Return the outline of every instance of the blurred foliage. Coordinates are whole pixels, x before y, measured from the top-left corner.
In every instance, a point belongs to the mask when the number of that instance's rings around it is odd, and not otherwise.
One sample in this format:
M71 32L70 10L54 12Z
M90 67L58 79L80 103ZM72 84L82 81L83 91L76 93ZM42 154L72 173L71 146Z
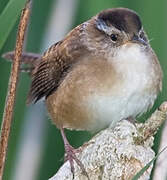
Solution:
M17 20L19 15L20 15L21 10L24 6L26 0L10 0L5 7L2 12L0 16L0 28L1 26L0 35L0 49L1 49L6 40L9 35L9 34L13 28L14 24L15 26L16 20Z
M143 0L137 1L128 0L124 1L120 0L107 0L103 1L99 0L78 0L78 7L77 12L75 18L75 23L71 25L71 28L85 21L100 11L107 8L118 7L125 7L130 8L138 12L142 19L144 27L148 35L151 40L151 44L153 48L158 56L164 72L163 90L155 104L153 110L144 117L148 117L151 112L163 101L167 98L167 86L166 82L167 78L167 60L166 62L167 53L166 49L167 45L167 38L166 34L167 30L166 11L167 1L163 0L156 1L148 0ZM26 74L22 74L20 77L20 81L17 94L17 99L15 109L15 113L12 126L12 130L9 143L8 154L5 171L4 180L10 180L14 162L14 158L17 150L17 146L19 139L19 133L21 129L24 118L26 96L29 86L30 80ZM39 176L38 180L46 180L54 174L58 168L62 163L61 159L63 158L64 149L63 144L59 131L47 120L48 131L47 136L45 140L45 152L41 160L40 171L38 172ZM29 28L27 40L27 45L26 50L34 52L39 52L42 40L53 4L56 0L50 0L44 1L38 0L34 0L33 3L32 13ZM3 111L8 83L10 67L10 63L5 61L1 57L0 62L0 75L1 79L0 84L0 121L2 118ZM86 132L73 132L67 131L67 135L72 145L76 147L82 144L86 140L91 136ZM8 37L7 41L0 52L0 55L7 51L13 50L15 45L15 41L16 33L18 22L16 22L15 26ZM2 13L8 2L8 0L1 0L0 7L0 13ZM157 150L159 143L160 139L160 133L157 134L155 141L155 149ZM9 21L8 17L3 17L3 22L4 26L8 24L5 23ZM11 14L16 10L14 8L10 10ZM6 26L6 31L9 31L10 26ZM0 24L2 27L2 21ZM0 26L0 32L2 28ZM15 4L17 1L15 0Z

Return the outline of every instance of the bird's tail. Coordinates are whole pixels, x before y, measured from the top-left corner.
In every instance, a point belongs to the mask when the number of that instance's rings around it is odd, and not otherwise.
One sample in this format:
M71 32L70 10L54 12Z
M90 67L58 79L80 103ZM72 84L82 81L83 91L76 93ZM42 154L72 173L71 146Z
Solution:
M26 53L22 53L21 61L21 65L20 69L22 72L26 72L30 74L31 75L35 67L40 61L40 59L41 55L39 54L32 53L28 53L24 52ZM13 61L14 57L14 51L10 51L12 52L8 52L2 55L2 57L5 59L9 59L7 60Z

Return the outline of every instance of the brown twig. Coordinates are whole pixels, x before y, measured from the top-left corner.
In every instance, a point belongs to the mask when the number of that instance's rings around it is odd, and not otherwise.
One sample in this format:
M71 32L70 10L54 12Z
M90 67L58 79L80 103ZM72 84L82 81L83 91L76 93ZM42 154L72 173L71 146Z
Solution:
M15 100L16 94L16 90L18 79L19 72L20 62L23 46L24 38L27 25L30 12L30 0L28 0L25 7L22 11L20 22L18 29L15 52L14 59L12 67L11 72L8 89L8 94L6 100L5 108L4 111L2 124L1 128L0 145L0 180L2 180L5 162L7 152L8 142L10 131L11 123L12 121L13 111Z
M166 101L161 104L161 105L151 116L144 124L138 124L137 127L138 125L138 130L141 136L136 139L136 144L140 144L144 142L149 138L155 134L156 134L158 130L165 121L167 116L167 103Z

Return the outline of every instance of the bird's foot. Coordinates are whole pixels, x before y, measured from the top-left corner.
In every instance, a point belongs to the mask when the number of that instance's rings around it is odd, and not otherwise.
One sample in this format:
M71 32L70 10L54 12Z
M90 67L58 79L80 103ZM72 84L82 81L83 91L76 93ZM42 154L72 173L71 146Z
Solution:
M72 174L73 174L73 180L74 178L74 160L81 169L83 174L84 175L89 179L87 180L90 180L88 175L84 167L84 166L80 160L76 157L76 153L80 152L82 150L80 149L74 149L70 144L67 139L63 128L60 128L61 133L64 143L64 145L66 153L65 157L65 161L69 160L70 165Z
M89 177L84 167L84 166L80 160L76 157L76 153L80 152L80 149L75 149L69 144L65 144L65 152L66 150L65 161L66 161L68 160L70 164L72 175L73 173L73 180L74 178L74 160L81 169L84 176L85 175L88 179L89 180Z

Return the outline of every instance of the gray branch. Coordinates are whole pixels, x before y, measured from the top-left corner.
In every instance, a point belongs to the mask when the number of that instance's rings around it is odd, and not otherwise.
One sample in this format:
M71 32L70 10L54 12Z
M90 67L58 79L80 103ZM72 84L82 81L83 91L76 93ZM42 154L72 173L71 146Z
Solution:
M100 132L95 136L91 140L80 147L81 151L77 155L83 164L89 176L90 180L96 180L100 179L105 180L111 180L130 179L140 170L155 157L155 153L151 148L153 145L153 136L157 131L161 124L166 120L167 114L167 101L161 105L159 109L155 111L152 115L144 124L138 123L134 124L126 120L120 121L114 128L110 127ZM70 170L70 165L67 160L55 175L48 180L72 180L72 174ZM75 173L74 180L87 180L87 176L83 175L81 169L75 163ZM140 180L145 180L149 179L152 168L152 165L140 178Z

